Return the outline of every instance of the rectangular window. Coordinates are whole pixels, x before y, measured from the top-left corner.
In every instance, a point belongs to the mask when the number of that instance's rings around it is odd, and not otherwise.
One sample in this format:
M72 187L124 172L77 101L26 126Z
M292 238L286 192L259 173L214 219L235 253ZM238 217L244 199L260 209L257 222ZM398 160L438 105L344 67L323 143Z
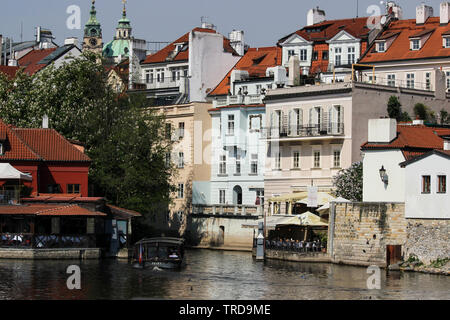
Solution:
M377 76L374 77L372 74L370 77L369 75L369 83L376 84L377 82Z
M185 132L185 124L184 122L180 122L179 125L179 137L180 139L184 138Z
M426 90L431 90L431 73L429 72L428 71L425 75Z
M425 194L430 194L431 192L431 176L422 176L422 193Z
M288 60L293 56L295 55L295 50L288 50Z
M327 51L323 51L322 54L322 59L324 60L328 60L329 58L329 52Z
M230 135L234 135L234 128L235 130L234 122L234 115L228 115L228 133L226 134Z
M305 49L301 49L300 52L300 61L307 61L307 50Z
M378 45L378 52L385 52L385 42L379 42Z
M219 204L225 204L226 202L226 195L225 190L219 190Z
M220 156L219 167L219 174L222 175L226 175L226 163L227 165L226 155L222 155Z
M178 168L182 169L183 167L184 169L184 154L183 152L179 152L178 161Z
M336 66L340 66L342 62L341 56L342 50L342 48L335 48L335 64Z
M168 151L165 155L165 159L166 167L170 167L171 163L171 153L169 152Z
M348 47L348 64L354 64L356 62L355 47Z
M281 169L281 154L279 151L277 154L276 152L275 159L275 167L273 168L277 169Z
M256 92L257 94L261 94L261 92L262 86L260 85L256 85Z
M447 89L450 89L450 71L447 71L446 74L446 85Z
M411 41L411 46L412 50L419 50L420 48L420 40L416 39Z
M394 74L388 74L387 77L387 81L388 81L387 85L390 86L395 87L396 85L396 75Z
M68 184L67 187L67 193L70 194L79 194L80 192L80 185L78 184Z
M441 175L439 176L438 177L438 193L445 194L446 192L446 177L445 175Z
M407 88L409 88L414 89L415 87L415 74L411 73L409 74L407 74Z
M184 184L178 184L178 199L183 199L184 197Z
M316 61L319 59L319 52L318 51L314 51L313 54L313 60Z
M166 135L166 139L171 139L172 135L172 127L170 123L166 123L166 129L165 131Z
M258 174L258 155L256 154L252 154L251 159L251 174L255 174L254 175Z
M295 169L299 169L300 167L300 153L299 151L295 151L293 154L293 168Z
M444 43L445 43L444 47L446 48L450 48L450 37L446 37L448 38L445 38Z
M339 150L335 150L334 152L333 163L334 168L340 168L341 166L341 152Z
M316 168L320 168L321 162L320 164L321 152L319 150L315 150L314 153L314 163L313 167Z
M146 83L150 83L150 72L148 71L146 71Z
M172 81L175 82L177 77L177 72L178 71L174 70L172 72Z
M236 174L239 175L241 174L241 157L238 153L236 156Z

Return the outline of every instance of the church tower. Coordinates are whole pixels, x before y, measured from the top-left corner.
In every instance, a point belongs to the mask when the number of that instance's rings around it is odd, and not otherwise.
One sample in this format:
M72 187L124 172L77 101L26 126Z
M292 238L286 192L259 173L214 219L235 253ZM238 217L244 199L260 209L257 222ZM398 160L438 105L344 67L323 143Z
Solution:
M101 26L97 19L96 15L95 0L92 0L92 5L90 13L90 20L86 23L84 32L83 51L90 51L102 55L103 45L102 35L102 31Z

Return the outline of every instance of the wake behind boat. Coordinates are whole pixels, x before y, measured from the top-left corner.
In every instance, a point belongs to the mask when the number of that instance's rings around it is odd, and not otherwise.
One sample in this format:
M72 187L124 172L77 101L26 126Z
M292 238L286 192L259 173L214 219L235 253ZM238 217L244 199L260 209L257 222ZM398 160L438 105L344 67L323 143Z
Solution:
M180 238L164 237L160 237L158 238L146 238L141 240L135 244L134 249L132 263L134 268L142 268L155 267L163 269L173 269L180 268L184 262L184 244L185 240Z

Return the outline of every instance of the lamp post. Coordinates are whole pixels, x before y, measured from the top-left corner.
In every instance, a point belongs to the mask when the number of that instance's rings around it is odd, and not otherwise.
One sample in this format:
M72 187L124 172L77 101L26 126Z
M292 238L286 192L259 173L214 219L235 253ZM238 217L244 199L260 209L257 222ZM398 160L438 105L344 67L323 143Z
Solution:
M386 169L384 168L384 164L381 169L379 171L380 177L383 183L387 184L388 180L386 173Z

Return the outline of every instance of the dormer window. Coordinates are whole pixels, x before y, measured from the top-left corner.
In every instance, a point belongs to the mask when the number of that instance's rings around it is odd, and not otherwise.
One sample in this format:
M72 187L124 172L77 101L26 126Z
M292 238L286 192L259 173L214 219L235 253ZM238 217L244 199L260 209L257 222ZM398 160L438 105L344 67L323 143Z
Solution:
M446 48L450 48L450 35L443 38L443 47Z
M3 156L4 155L4 151L3 142L0 142L0 156Z
M412 39L411 42L411 50L420 50L420 39Z
M378 48L377 46L377 52L385 52L386 50L386 44L383 40L383 42L378 42L377 44Z

